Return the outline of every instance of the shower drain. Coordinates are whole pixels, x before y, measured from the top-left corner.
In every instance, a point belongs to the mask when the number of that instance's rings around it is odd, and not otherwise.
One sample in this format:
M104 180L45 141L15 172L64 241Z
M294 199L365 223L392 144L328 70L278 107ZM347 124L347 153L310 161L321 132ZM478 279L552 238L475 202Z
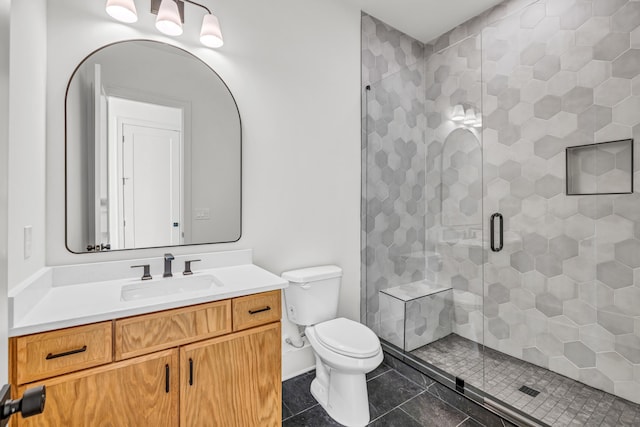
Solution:
M520 391L524 393L533 397L537 396L540 392L534 389L523 385L523 386L519 388L519 392Z

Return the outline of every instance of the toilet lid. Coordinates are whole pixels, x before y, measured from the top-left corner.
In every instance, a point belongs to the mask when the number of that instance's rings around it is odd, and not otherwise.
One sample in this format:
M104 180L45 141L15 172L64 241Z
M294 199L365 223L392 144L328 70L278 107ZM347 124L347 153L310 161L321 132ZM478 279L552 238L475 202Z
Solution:
M334 351L340 354L357 358L365 358L375 356L380 350L380 343L378 337L367 327L357 322L344 318L339 318L323 322L315 326L316 335L321 344Z

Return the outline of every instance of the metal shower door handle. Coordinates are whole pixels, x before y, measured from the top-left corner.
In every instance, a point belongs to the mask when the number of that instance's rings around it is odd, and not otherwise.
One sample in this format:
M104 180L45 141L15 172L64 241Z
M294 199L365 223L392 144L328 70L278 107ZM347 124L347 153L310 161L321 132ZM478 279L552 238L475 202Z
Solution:
M502 214L498 213L494 213L490 218L490 247L493 252L499 252L503 249L504 243L504 239L503 218ZM497 218L499 221L499 246L496 246L495 237L495 221Z

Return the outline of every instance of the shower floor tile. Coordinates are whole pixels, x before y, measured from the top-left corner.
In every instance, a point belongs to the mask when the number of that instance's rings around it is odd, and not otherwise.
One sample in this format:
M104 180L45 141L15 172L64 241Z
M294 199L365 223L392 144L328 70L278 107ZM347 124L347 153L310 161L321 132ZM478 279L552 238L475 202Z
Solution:
M470 384L514 407L550 425L559 426L640 426L640 405L625 400L548 370L489 348L484 349L484 359L481 345L452 333L446 337L411 352L422 360L464 380ZM536 396L531 396L519 390L520 386L526 386L541 392ZM483 375L487 381L483 387Z

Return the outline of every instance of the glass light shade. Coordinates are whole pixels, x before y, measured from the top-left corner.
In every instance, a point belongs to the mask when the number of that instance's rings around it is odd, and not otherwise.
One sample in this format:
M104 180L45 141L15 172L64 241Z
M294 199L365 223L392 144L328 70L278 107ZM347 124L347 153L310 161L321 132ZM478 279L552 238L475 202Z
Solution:
M108 14L115 19L122 22L129 23L135 23L138 19L136 8L133 0L107 0L105 9Z
M452 116L452 120L457 122L462 121L465 119L465 115L463 106L459 104L454 106Z
M201 31L200 40L202 44L208 47L215 48L221 47L224 43L222 35L218 18L212 14L208 14L204 16Z
M477 112L476 115L475 124L474 122L473 127L477 128L481 128L482 126L482 114L479 112Z
M161 32L167 35L174 36L178 36L183 33L182 24L178 6L174 0L162 0L158 13L156 21L156 28Z
M466 112L463 123L467 125L471 125L475 124L476 120L476 116L475 112L473 108L469 108Z

